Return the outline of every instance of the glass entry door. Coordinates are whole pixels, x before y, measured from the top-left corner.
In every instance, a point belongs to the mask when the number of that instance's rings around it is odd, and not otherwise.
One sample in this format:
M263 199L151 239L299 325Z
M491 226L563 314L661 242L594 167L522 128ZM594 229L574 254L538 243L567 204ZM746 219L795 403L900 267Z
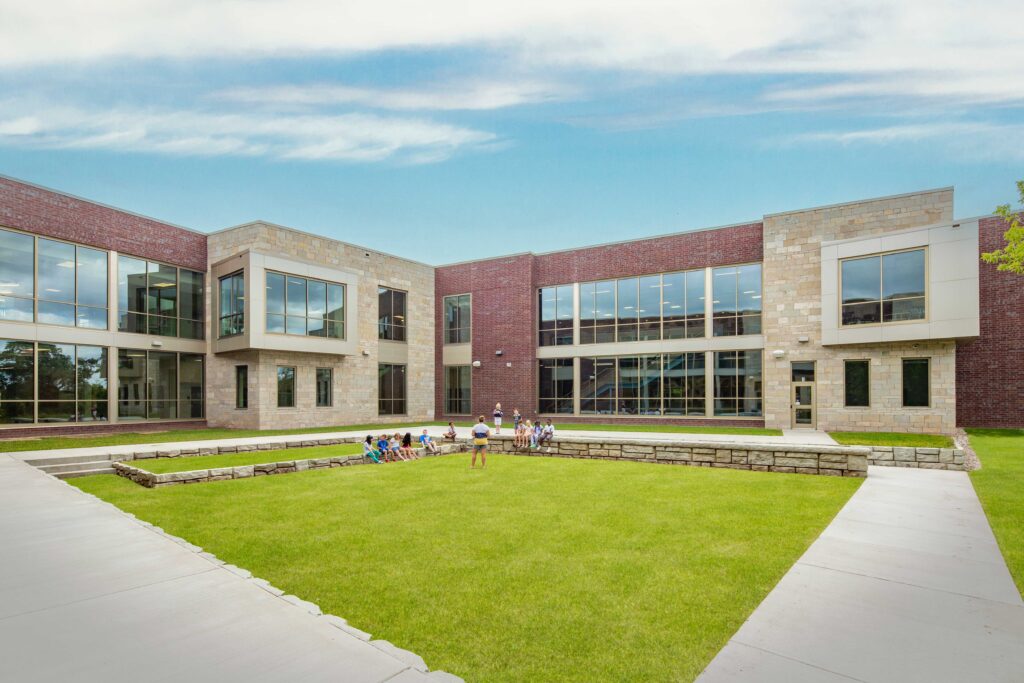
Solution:
M791 423L793 428L816 429L815 389L815 361L794 361L791 365Z

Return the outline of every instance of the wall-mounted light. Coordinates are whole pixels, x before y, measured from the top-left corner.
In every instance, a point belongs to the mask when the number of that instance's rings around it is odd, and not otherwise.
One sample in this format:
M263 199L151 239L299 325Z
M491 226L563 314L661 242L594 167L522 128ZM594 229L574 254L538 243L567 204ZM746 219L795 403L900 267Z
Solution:
M162 347L163 345L162 341L156 340L155 340L150 343L154 347Z
M370 354L369 350L363 349L361 352L363 356L369 356Z
M472 362L472 366L475 368L477 368L481 367L481 362L478 360Z
M786 353L785 350L779 349L772 351L772 356L776 358L780 358L784 357Z
M496 350L495 353L495 355L499 357L503 355L503 350Z
M512 367L512 363L510 362L506 362L506 366L507 368L511 368Z
M797 341L802 344L805 344L809 342L809 337L807 336L802 336L798 337Z

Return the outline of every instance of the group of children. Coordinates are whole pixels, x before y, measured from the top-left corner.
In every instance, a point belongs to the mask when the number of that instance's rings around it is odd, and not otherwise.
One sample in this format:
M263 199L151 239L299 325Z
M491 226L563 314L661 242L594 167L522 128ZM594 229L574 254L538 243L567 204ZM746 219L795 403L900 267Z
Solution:
M532 448L537 449L545 445L549 445L555 436L555 428L550 417L544 425L539 417L534 424L529 419L516 421L514 433L513 446L520 448Z
M389 438L387 434L380 434L375 444L373 435L368 435L363 443L364 456L379 464L386 462L408 461L418 459L422 456L416 452L412 445L412 434L408 432L403 436L398 432ZM419 438L420 444L422 449L434 455L439 451L437 447L425 428Z

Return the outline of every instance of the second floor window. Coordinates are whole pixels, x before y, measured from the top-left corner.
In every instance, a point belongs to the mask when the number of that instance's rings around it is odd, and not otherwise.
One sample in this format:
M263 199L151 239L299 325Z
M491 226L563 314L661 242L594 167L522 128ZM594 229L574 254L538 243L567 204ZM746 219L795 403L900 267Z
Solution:
M193 339L202 339L204 335L204 274L198 272L120 255L118 261L118 331L165 336L174 336Z
M238 272L219 279L219 336L223 338L238 335L244 333L244 303L245 295L244 276L243 271Z
M406 315L406 292L383 287L378 287L378 333L379 339L393 341L406 341L407 324Z
M926 314L925 297L925 249L906 251L842 260L841 268L842 311L841 315L842 325L875 324L925 319Z
M462 295L448 296L444 298L443 306L444 316L444 343L449 344L466 343L471 341L471 297L468 293Z
M762 289L762 271L760 263L733 267L714 268L712 272L713 317L712 322L713 336L735 336L761 333Z
M539 346L569 345L573 344L573 323L574 317L573 288L570 284L561 286L543 288L539 289Z
M272 333L345 339L345 285L267 271L266 280L266 331Z

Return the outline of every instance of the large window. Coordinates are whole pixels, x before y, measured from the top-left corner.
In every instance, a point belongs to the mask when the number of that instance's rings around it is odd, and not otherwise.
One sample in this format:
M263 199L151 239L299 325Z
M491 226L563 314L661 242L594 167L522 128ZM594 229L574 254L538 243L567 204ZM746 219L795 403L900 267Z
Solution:
M378 286L378 337L383 340L398 341L407 341L406 330L407 326L406 313L406 292Z
M345 285L267 271L266 278L266 330L270 333L345 339Z
M715 268L712 272L713 298L713 336L731 336L761 333L762 289L762 276L760 263L734 267Z
M445 379L445 413L449 415L466 415L471 413L471 366L465 365L463 366L448 366L444 367Z
M727 351L714 353L714 415L719 416L762 416L762 351Z
M868 360L844 360L844 406L849 407L868 407L870 403L870 372Z
M406 366L394 364L379 364L378 368L379 400L379 415L404 415L406 411Z
M928 407L930 403L930 362L928 358L904 358L902 362L902 406L907 407Z
M444 343L449 344L467 343L471 341L471 294L446 296L443 301L444 317Z
M926 315L925 249L911 250L867 257L846 259L841 262L842 324L849 325L888 323L924 319Z
M703 270L691 271L580 284L580 344L691 338L703 337L705 314L705 282Z
M316 383L316 407L331 407L333 404L333 370L330 368L317 368L315 377Z
M294 408L296 404L296 368L292 366L279 366L277 369L277 407L282 408Z
M240 271L219 279L219 337L223 338L243 334L245 327L244 312L245 292L244 272Z
M679 354L661 354L612 358L580 358L580 410L582 414L631 415L705 415L705 361L703 352Z
M573 321L574 317L573 290L572 285L567 285L539 289L539 346L571 345L573 341Z
M118 256L118 331L165 336L174 336L193 339L202 339L204 335L204 274L194 271L126 256Z
M96 329L107 329L108 291L107 287L108 253L103 251L0 229L0 320L29 322Z
M248 409L248 366L245 365L235 366L235 401L236 409Z
M68 344L55 344L12 341L0 341L0 424L106 421L108 417L107 404L108 379L107 348Z
M128 349L118 349L118 420L198 419L204 416L204 355Z
M538 409L540 413L550 413L573 414L574 377L573 360L569 359L543 359L539 361Z

